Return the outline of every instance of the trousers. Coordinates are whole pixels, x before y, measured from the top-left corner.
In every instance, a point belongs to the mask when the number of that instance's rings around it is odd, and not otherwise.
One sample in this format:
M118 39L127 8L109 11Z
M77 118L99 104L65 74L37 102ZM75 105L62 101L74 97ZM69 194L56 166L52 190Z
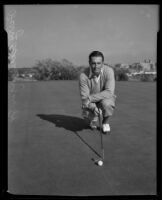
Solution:
M90 103L90 107L94 108L96 105L100 110L101 108L102 114L102 115L104 118L107 117L112 116L114 112L115 106L115 99L113 96L112 98L106 99L104 99L96 103ZM91 121L95 116L95 112L94 114L93 110L89 109L90 110L84 109L83 110L83 117L89 119Z

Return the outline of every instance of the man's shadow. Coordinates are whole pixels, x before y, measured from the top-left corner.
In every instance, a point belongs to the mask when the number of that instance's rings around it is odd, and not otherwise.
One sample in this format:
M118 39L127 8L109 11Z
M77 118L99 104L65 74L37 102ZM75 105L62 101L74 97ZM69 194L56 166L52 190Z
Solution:
M45 120L54 124L55 124L56 127L64 128L64 129L74 132L80 131L84 129L89 129L88 124L82 119L78 117L70 116L55 114L48 115L42 114L38 114L37 116L44 120Z
M37 114L37 115L40 119L45 120L52 123L57 127L63 128L72 132L76 134L82 142L88 146L94 153L100 157L101 157L82 137L78 134L78 130L79 131L86 129L90 129L87 122L85 122L85 120L81 118L73 116L62 115L56 114L49 114L51 115L43 114Z

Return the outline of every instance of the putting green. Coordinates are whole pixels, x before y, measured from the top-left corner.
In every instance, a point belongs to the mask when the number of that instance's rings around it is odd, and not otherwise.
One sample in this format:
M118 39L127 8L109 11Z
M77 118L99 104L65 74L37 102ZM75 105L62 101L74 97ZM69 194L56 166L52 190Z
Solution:
M80 99L77 81L50 81L48 82L33 82L9 83L9 100L8 105L9 109L8 132L8 187L10 192L14 194L43 195L67 195L80 196L115 195L152 195L156 194L156 87L155 83L129 82L116 82L116 94L117 95L116 108L114 115L110 120L112 135L103 136L105 155L104 165L100 167L94 164L93 159L96 159L101 152L99 132L89 130L81 117Z

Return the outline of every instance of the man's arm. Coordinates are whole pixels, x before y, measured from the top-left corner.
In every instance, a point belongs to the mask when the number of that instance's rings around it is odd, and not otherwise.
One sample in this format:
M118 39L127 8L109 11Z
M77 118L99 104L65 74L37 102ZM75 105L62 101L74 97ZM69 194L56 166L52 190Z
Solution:
M79 86L80 92L81 100L83 100L87 99L90 93L90 91L88 85L87 78L85 74L83 73L81 73L79 79Z
M92 110L94 110L96 108L96 104L90 102L89 98L88 98L90 94L90 90L88 85L87 78L84 73L82 73L79 78L79 85L80 93L82 104L82 108L86 108Z
M106 81L104 86L104 90L100 92L95 94L89 95L89 98L90 102L97 102L102 100L106 98L112 98L114 96L115 84L114 70L112 68L108 68L110 69L106 70Z

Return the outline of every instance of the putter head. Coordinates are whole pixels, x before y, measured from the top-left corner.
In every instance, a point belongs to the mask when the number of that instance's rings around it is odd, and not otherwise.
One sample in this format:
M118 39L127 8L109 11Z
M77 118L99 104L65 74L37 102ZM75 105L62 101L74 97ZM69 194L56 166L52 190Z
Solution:
M102 166L104 162L103 163L103 159L97 159L96 158L95 163L97 166Z

